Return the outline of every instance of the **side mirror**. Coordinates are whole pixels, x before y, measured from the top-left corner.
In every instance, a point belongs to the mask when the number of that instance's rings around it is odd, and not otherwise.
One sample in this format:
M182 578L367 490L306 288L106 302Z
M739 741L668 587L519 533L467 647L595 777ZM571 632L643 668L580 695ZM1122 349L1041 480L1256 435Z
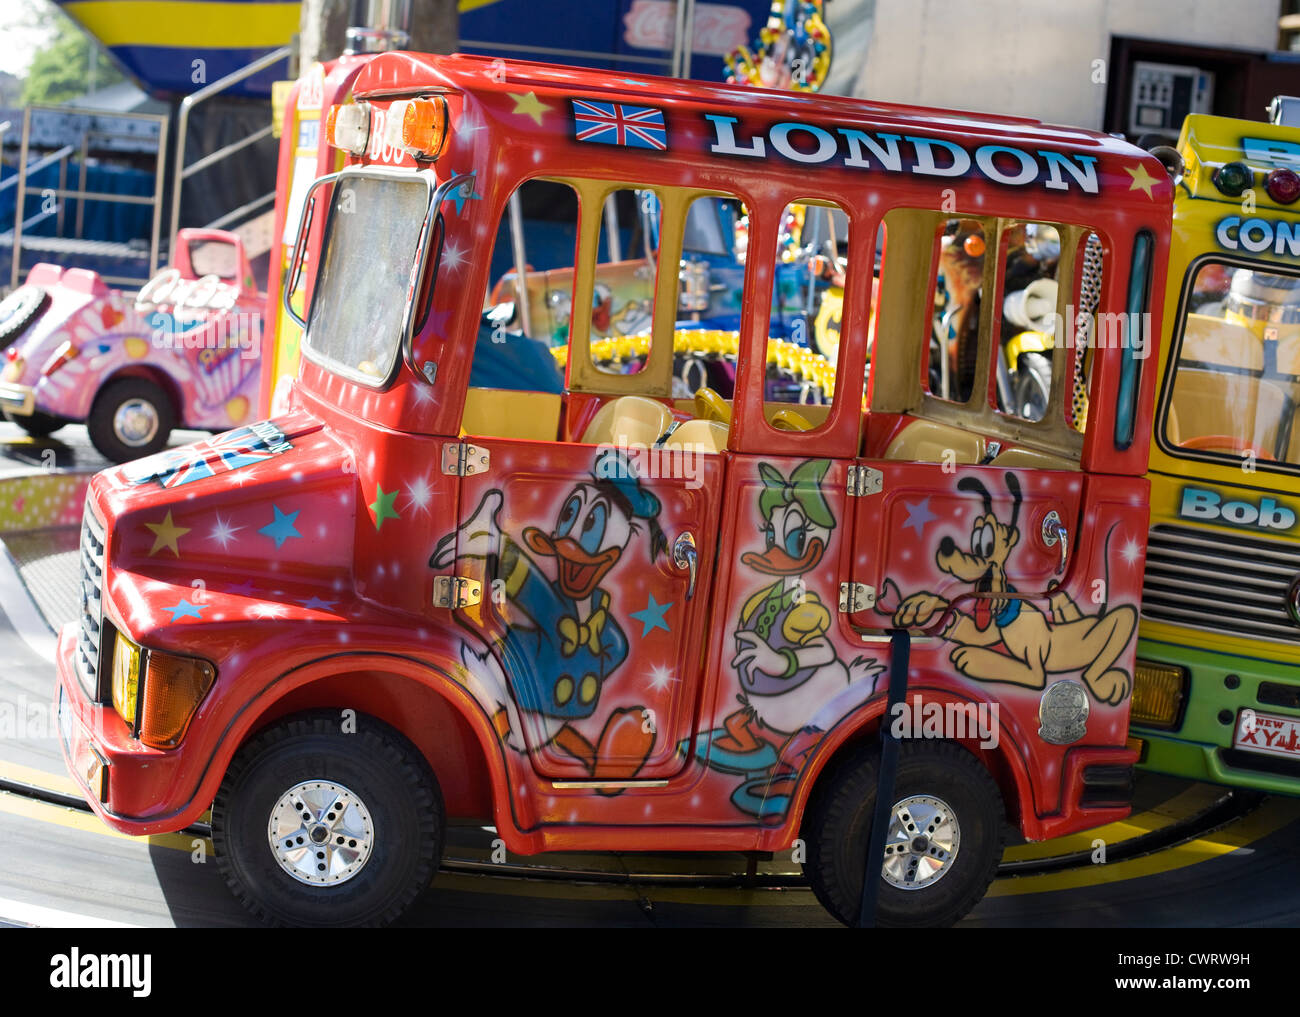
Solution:
M305 329L307 322L293 309L291 297L298 287L305 259L307 239L310 235L311 224L314 217L314 197L316 188L328 178L323 176L313 183L304 200L296 238L289 266L281 287L281 298L284 311L300 328Z

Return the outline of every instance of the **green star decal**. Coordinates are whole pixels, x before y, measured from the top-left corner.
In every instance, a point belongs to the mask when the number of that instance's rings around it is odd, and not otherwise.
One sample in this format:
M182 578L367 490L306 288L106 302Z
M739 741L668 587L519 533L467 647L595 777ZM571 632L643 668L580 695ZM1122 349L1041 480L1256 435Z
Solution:
M377 530L381 530L383 522L388 518L399 519L399 515L393 509L394 500L397 494L397 490L385 493L381 485L377 485L377 499L368 506L374 514L374 521Z

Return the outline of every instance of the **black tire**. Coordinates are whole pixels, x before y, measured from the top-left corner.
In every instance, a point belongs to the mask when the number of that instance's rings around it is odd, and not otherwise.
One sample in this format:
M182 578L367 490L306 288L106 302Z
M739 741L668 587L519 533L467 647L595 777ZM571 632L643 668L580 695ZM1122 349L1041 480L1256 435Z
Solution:
M165 447L170 434L176 423L176 411L171 398L162 388L146 378L129 377L111 381L102 388L96 396L87 422L87 427L92 444L106 458L115 463L120 463L156 453ZM119 408L137 400L156 416L157 427L146 439L133 444L116 430L115 421Z
M43 287L32 285L25 285L17 289L0 303L0 344L7 344L21 335L34 320L43 312L49 301L49 294Z
M38 411L28 416L12 414L6 411L4 415L8 421L19 426L28 434L34 437L41 438L47 437L57 431L67 423L65 419Z
M1004 838L1004 808L998 787L979 759L958 744L944 741L906 741L901 744L894 797L895 803L915 795L930 795L947 804L956 816L960 839L949 869L927 886L903 890L881 877L875 923L880 927L947 927L966 915L982 898L996 873ZM823 778L804 818L803 835L808 849L803 869L819 902L837 919L850 927L858 923L868 838L875 803L879 756L879 744L853 754Z
M308 715L268 729L241 748L229 768L213 804L211 825L217 865L231 891L251 913L267 925L326 927L387 925L401 915L430 883L440 861L445 824L443 800L437 781L421 755L398 732L375 720L357 716L355 733L344 733L341 713ZM269 843L268 825L280 797L301 782L321 780L341 785L363 802L373 822L374 840L370 855L352 876L332 885L310 885L295 878L277 860Z

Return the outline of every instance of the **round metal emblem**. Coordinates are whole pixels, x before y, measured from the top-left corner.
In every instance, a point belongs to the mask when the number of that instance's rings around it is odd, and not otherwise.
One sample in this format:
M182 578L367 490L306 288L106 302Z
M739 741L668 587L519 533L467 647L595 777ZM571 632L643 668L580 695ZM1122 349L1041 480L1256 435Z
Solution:
M1087 692L1079 682L1069 679L1055 682L1047 688L1040 699L1039 716L1040 723L1039 736L1050 744L1065 745L1079 741L1085 734L1090 708Z

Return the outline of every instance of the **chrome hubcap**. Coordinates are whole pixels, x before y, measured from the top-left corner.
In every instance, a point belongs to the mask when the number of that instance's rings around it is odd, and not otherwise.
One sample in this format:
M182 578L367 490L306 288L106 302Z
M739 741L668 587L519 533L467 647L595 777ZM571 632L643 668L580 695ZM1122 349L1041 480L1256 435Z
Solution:
M313 780L300 783L286 791L273 806L268 825L268 842L275 858L285 872L300 882L316 885L333 885L349 881L364 867L374 846L374 827L370 814L362 801L346 787L334 782Z
M115 412L113 424L116 437L126 445L136 447L148 444L157 434L160 422L157 408L147 400L140 398L133 398L122 403Z
M886 842L882 876L891 885L907 891L932 886L948 872L958 853L960 842L960 829L955 813L947 803L930 795L914 795L901 800L893 807Z

